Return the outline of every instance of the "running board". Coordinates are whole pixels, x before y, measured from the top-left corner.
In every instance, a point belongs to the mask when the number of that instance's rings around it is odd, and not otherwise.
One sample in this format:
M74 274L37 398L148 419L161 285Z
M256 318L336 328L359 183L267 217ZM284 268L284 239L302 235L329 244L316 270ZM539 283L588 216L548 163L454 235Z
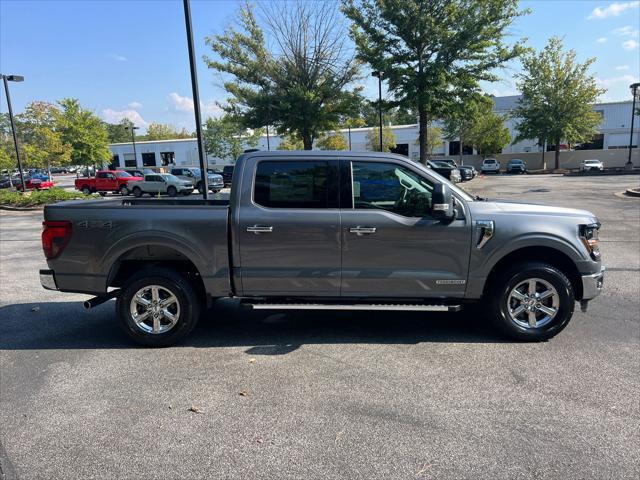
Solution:
M461 310L461 305L432 305L410 304L324 304L302 303L297 304L293 303L242 303L255 310L349 310L356 311L360 310L387 311L420 311L443 312L457 312Z

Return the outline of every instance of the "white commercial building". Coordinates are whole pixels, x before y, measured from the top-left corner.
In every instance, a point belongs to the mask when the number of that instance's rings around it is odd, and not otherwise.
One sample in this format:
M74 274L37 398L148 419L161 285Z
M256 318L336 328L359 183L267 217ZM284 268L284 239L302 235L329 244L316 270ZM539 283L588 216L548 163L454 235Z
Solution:
M174 164L195 166L199 165L196 139L184 139L136 142L136 157L134 157L132 142L111 144L110 149L113 155L113 162L116 167L129 168L161 167ZM632 101L596 103L592 108L601 114L603 119L599 129L599 133L590 144L582 145L581 149L628 149L630 132ZM418 124L408 125L390 126L396 137L396 147L393 151L415 159L419 158ZM494 97L495 111L508 117L506 124L511 133L512 139L516 139L518 119L509 116L516 107L519 96ZM339 130L353 151L368 151L367 133L379 127L365 127ZM504 148L502 153L514 153L541 152L543 147L539 145L537 140L528 140L511 144ZM432 153L437 156L454 156L459 154L460 142L443 139L441 144ZM266 135L260 139L257 148L261 150L277 149L282 140L278 135L272 135L267 139ZM637 149L640 126L640 119L636 115L633 144ZM210 165L227 163L210 155L207 160ZM463 153L468 154L476 153L466 146Z

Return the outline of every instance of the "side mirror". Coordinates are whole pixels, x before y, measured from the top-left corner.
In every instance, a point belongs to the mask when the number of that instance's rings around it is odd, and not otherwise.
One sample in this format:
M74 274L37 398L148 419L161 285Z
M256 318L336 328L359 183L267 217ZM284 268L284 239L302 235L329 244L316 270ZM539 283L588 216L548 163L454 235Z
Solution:
M454 203L450 188L445 184L434 184L434 189L432 193L432 199L431 216L435 219L443 221L451 221L455 218L456 212L455 213Z

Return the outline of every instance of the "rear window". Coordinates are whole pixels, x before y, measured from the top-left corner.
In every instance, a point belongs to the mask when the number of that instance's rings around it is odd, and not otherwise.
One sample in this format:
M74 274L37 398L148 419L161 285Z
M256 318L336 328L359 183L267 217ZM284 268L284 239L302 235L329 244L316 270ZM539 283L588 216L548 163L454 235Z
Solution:
M257 167L254 188L254 201L260 205L272 208L303 208L307 209L336 208L337 206L329 197L329 180L330 172L328 161L261 161Z
M488 159L484 160L484 163L492 164L496 162L494 159Z

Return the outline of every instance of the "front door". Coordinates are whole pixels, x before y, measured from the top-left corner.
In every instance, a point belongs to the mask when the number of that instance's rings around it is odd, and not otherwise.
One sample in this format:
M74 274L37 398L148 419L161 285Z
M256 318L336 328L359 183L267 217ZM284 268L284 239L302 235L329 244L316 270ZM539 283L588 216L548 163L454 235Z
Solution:
M239 261L242 293L247 296L339 296L340 284L340 211L338 207L338 161L296 159L288 156L281 159L271 156L264 159L253 157L244 164L243 178L254 178L255 180L242 185L238 223L236 234L239 244Z
M402 163L386 160L351 161L351 169L347 168L342 171L352 171L350 185L352 192L352 205L343 205L342 214L343 261L341 292L344 297L413 298L464 297L468 268L471 233L470 220L464 217L464 208L460 205L460 218L448 223L441 222L430 217L430 205L434 182L429 176L417 168L413 169Z

